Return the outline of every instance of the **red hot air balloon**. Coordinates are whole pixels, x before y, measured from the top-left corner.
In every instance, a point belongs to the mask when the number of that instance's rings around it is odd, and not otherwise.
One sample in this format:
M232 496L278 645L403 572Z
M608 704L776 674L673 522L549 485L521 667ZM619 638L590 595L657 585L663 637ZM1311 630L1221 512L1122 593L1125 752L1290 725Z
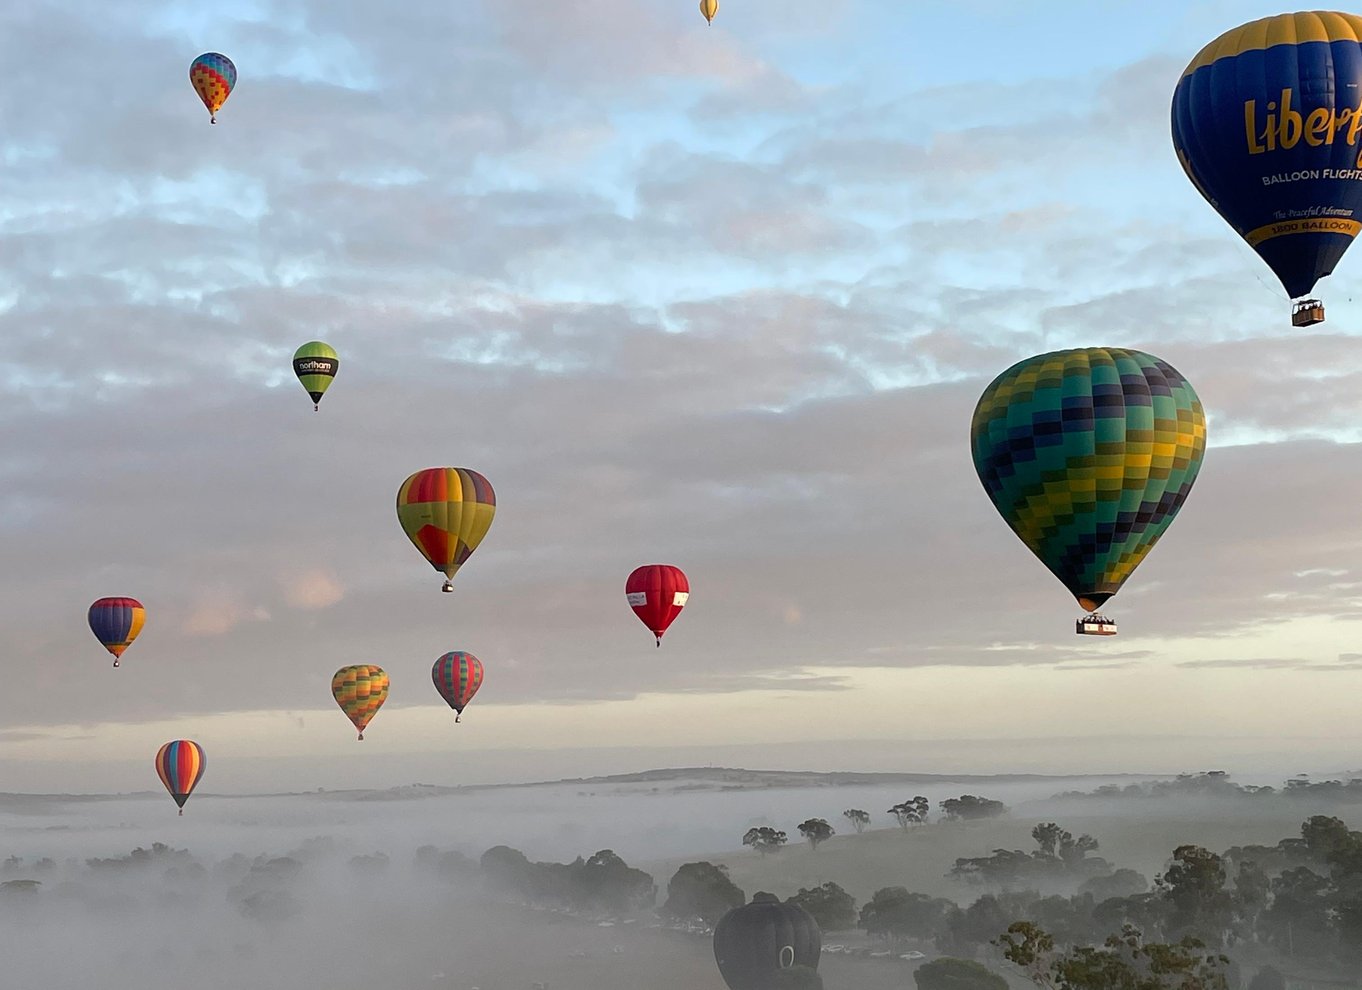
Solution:
M689 585L685 574L676 566L664 564L650 564L634 569L625 584L628 603L642 622L654 633L659 647L662 636L687 603L689 595Z

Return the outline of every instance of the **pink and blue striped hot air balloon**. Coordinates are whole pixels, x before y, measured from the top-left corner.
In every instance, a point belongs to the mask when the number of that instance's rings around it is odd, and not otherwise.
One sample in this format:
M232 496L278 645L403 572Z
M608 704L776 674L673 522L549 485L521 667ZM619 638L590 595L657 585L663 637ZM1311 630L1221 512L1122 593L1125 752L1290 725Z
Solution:
M168 742L161 747L155 758L155 765L158 775L180 810L179 814L183 816L183 806L199 782L206 766L206 759L202 747L194 741L181 739Z
M456 722L461 721L462 712L478 690L483 680L483 665L474 655L463 651L452 651L440 657L432 667L432 677L435 687L442 697L456 712Z
M237 72L233 63L227 56L214 52L208 52L199 56L191 63L189 74L191 83L210 114L210 123L216 123L216 113L224 104L236 84Z
M145 621L145 609L137 599L126 597L105 597L97 600L90 606L88 617L90 628L98 640L114 657L113 667L119 667L121 655L140 633Z

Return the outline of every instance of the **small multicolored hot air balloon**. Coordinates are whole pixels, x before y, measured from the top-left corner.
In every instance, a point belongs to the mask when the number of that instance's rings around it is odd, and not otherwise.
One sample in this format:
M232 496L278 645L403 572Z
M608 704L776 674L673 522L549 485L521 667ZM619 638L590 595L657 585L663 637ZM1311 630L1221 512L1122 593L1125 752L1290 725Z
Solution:
M1362 228L1362 29L1362 14L1310 10L1267 17L1234 28L1210 43L1187 66L1175 90L1171 110L1173 144L1181 164L1197 190L1269 266L1292 298L1308 296L1318 279L1331 273ZM1293 306L1292 324L1307 327L1324 319L1322 302L1303 298Z
M717 13L719 8L718 0L700 0L699 7L700 11L708 23L712 24L713 19Z
M334 674L332 682L333 697L358 730L358 740L364 740L364 730L386 699L389 691L389 677L380 666L369 664L361 664L343 667Z
M432 670L432 680L441 697L456 711L456 722L461 721L462 712L481 686L484 672L482 663L472 654L462 651L452 651L435 660Z
M686 575L676 566L664 564L649 564L635 569L628 577L625 590L628 602L637 616L655 636L659 648L662 636L687 603L690 589Z
M314 411L319 410L319 402L336 375L339 364L338 356L335 350L326 343L319 341L311 341L298 348L293 358L293 369L300 382L314 402Z
M236 68L230 59L220 53L210 52L198 56L191 64L189 72L190 81L210 114L210 123L216 123L216 113L223 105L234 88L237 78Z
M1207 442L1204 410L1190 383L1167 362L1135 350L1099 347L1048 353L1024 360L1001 374L986 388L975 409L970 438L975 469L990 499L1008 525L1091 614L1112 597L1166 531L1186 499L1201 467ZM1117 625L1093 613L1078 621L1079 634L1112 635Z
M127 597L105 597L97 600L89 607L88 618L90 628L99 641L114 657L113 666L119 668L121 655L137 637L143 627L145 619L145 609L139 600Z
M442 467L419 470L404 481L397 494L396 509L400 524L410 540L435 569L447 576L441 591L453 592L452 578L485 537L496 511L495 495L489 481L477 472L465 468Z
M181 739L163 744L155 757L155 766L161 781L180 809L179 814L183 816L183 806L201 779L206 765L206 760L202 747L194 741Z

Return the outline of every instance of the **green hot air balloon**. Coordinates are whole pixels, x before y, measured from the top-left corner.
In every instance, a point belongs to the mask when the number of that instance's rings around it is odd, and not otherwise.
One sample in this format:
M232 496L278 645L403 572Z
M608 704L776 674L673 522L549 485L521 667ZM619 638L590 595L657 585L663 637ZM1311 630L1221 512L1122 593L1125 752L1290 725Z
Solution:
M314 412L319 408L319 402L334 378L339 366L338 356L335 350L326 343L319 341L311 341L298 348L293 359L293 369L300 382L314 402Z
M1207 442L1203 407L1188 380L1166 362L1139 351L1116 348L1085 348L1038 355L1012 366L989 385L978 402L971 427L971 446L976 471L990 499L1009 526L1090 613L1112 598L1166 530L1187 497L1199 471ZM1079 634L1114 635L1115 623L1092 613L1077 621Z

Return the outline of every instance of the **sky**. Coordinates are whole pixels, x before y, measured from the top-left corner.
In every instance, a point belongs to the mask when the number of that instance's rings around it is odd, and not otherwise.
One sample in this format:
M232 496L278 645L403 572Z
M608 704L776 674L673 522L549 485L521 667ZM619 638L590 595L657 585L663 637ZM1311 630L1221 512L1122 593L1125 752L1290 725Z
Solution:
M521 780L705 763L922 772L1331 771L1358 765L1362 359L1354 257L1320 285L1329 321L1295 331L1281 286L1186 181L1169 142L1169 98L1184 65L1219 32L1279 7L1254 1L728 0L710 27L689 0L510 0L380 5L343 0L205 6L51 0L0 8L0 531L7 700L0 722L0 791L123 791L157 786L150 761L162 741L193 737L209 754L203 790L230 793ZM973 472L968 421L984 385L1012 363L1042 351L1090 345L1138 347L1171 362L1193 383L1209 415L1209 452L1179 519L1108 610L1122 625L1118 638L1077 639L1073 600L1000 521ZM392 501L405 476L436 464L475 468L497 489L497 520L449 594L399 530ZM682 566L693 596L659 651L624 603L624 577L649 561ZM360 744L328 691L338 666L379 662L393 679L390 698ZM129 594L148 606L147 626L116 672L85 623L91 600ZM460 725L432 690L430 663L455 648L481 657L487 680ZM236 61L238 86L212 127L186 78L191 58L211 49ZM311 338L333 344L342 367L318 414L291 374L292 351Z

